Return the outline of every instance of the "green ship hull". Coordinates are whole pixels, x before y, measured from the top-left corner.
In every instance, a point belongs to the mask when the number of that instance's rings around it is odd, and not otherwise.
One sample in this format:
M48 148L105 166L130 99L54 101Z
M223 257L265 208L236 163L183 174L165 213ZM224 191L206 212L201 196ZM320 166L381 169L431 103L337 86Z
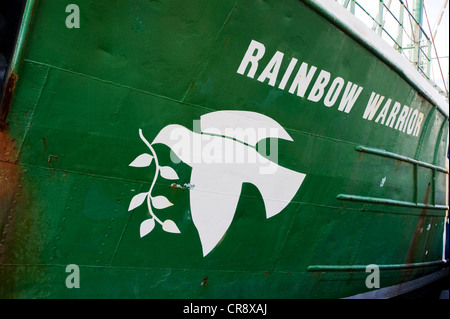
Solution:
M430 90L429 86L366 36L334 1L97 1L79 0L74 7L65 1L26 1L3 95L0 118L0 298L343 298L377 291L448 271L445 252L448 176L446 165L448 130L448 103ZM242 153L254 162L235 160ZM189 142L172 139L178 133Z

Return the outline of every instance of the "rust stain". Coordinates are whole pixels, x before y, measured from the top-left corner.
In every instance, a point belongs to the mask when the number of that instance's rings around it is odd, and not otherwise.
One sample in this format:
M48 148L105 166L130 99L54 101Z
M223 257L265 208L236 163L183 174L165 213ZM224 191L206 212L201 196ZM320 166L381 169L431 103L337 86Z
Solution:
M43 136L42 140L42 144L44 152L46 151L47 147L47 142L45 138Z
M9 133L5 131L0 131L0 265L2 265L14 263L16 241L19 237L16 233L16 227L18 216L18 212L17 208L24 192L24 188L21 184L22 176L22 171L19 164L17 165L18 150L15 139L11 137ZM14 270L15 266L11 267L0 267L0 287L6 287L10 285L15 286Z
M4 264L6 261L8 243L11 239L15 216L15 207L21 189L20 180L20 174L15 163L17 156L17 149L15 139L11 138L9 134L3 131L0 131L0 264Z
M422 209L422 210L414 232L413 237L411 240L406 258L405 262L406 264L413 263L419 241L420 234L422 233L421 230L423 226L424 221L428 208L426 207ZM426 205L428 204L430 189L431 189L431 185L429 182L428 184L424 200L424 204Z
M17 82L18 76L13 73L9 76L9 77L5 87L3 99L2 99L0 107L0 131L4 131L8 128L7 120L6 120L9 112L15 88Z

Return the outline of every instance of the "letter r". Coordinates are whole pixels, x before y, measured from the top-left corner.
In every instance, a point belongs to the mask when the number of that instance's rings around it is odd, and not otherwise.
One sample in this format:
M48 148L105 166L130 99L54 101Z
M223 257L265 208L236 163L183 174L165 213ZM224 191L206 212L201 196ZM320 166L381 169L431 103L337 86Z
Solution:
M265 48L263 44L256 41L252 40L245 54L237 71L237 73L244 75L246 69L249 63L251 63L250 69L247 75L248 77L253 78L255 74L258 67L258 61L261 59L265 52Z

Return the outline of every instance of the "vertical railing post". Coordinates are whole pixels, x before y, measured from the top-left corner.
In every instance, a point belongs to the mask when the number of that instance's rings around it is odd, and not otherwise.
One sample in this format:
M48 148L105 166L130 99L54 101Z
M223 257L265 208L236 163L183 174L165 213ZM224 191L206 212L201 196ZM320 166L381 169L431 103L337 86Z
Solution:
M379 36L382 36L383 26L383 11L384 7L383 0L380 0L379 3L377 23L378 23L378 32L377 32Z
M376 18L373 23L372 30L376 32L380 36L382 35L382 31L383 15L383 0L379 0L378 11Z
M416 68L420 68L420 61L421 57L420 53L421 37L422 33L421 28L422 18L423 0L414 0L414 6L413 11L414 17L417 22L414 26L413 28L414 32L414 49L412 53L412 61Z
M427 68L426 73L428 78L430 78L431 74L431 53L432 43L431 38L428 42L427 47L427 57L426 66Z
M398 33L396 41L397 42L396 46L398 46L396 48L401 54L403 50L403 39L404 25L403 27L404 21L404 6L403 2L400 1L399 14L399 20Z

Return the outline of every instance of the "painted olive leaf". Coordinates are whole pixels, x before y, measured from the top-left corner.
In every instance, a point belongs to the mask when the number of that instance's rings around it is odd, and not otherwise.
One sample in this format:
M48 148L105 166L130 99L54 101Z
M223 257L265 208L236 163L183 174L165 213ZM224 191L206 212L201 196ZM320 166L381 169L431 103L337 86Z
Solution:
M169 207L173 205L166 197L162 196L157 196L151 198L153 206L157 209L163 209Z
M173 221L168 219L169 220L164 221L163 225L162 226L163 230L167 232L174 233L180 233L180 231L176 225Z
M160 173L163 178L170 180L175 180L179 179L179 178L177 174L173 168L169 166L163 166L161 167L160 168Z
M132 198L132 199L129 206L128 211L130 211L138 207L143 204L143 203L148 195L148 193L141 193L136 195Z
M133 162L129 164L129 166L136 167L146 167L150 165L153 159L153 156L149 154L145 153L140 155L133 161Z
M155 226L155 220L152 218L143 221L140 226L140 235L141 239L143 237L152 231Z

